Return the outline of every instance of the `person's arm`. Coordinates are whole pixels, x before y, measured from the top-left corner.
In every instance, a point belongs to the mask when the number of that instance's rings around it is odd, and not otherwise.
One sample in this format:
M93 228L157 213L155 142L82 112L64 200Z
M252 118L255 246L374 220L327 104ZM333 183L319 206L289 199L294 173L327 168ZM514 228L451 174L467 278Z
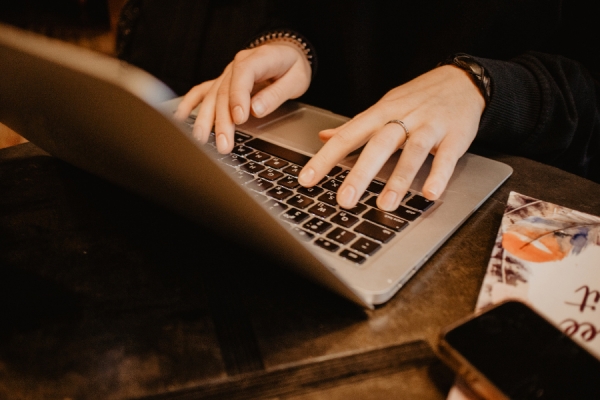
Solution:
M314 55L307 48L304 40L294 35L286 34L270 38L264 42L239 52L218 78L198 84L188 92L180 104L176 113L176 118L185 119L195 107L200 104L192 134L205 144L214 124L217 148L220 153L229 153L233 148L234 127L247 121L250 113L259 118L269 114L287 100L299 97L308 89L313 71L312 61Z
M477 136L476 143L508 153L521 155L547 163L600 182L600 167L598 159L600 150L600 85L583 65L566 57L535 52L530 52L508 61L477 59L481 64L485 66L492 79L492 97L482 117L480 131Z

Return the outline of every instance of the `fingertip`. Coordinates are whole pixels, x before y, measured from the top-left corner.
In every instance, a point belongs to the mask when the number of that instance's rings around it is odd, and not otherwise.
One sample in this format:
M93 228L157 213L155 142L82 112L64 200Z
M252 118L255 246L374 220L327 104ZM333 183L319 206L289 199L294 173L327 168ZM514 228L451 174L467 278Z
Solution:
M237 105L233 107L232 112L232 116L233 122L237 125L243 124L246 121L246 117L243 109L241 105Z
M383 193L383 195L379 196L377 200L377 204L379 208L385 211L395 211L398 207L400 202L400 198L397 192L393 190L388 190Z
M259 118L265 116L266 106L264 102L261 98L254 98L251 103L252 111L255 116Z
M216 135L216 143L218 152L222 154L226 154L230 152L229 147L229 142L226 134L222 133L220 133Z
M303 168L298 177L298 181L301 185L306 187L311 186L313 180L315 176L315 170L310 167L306 167L304 168Z
M422 191L423 195L429 200L435 200L439 199L444 188L442 187L444 186L437 182L433 182L435 183L426 183Z
M337 200L339 205L344 208L348 209L352 208L356 205L357 199L356 200L357 194L357 189L352 185L348 184L342 189L341 189L337 196Z
M200 141L203 144L207 143L203 136L203 131L202 127L198 124L195 124L193 127L192 134L195 139Z
M320 131L318 134L320 140L325 143L326 142L335 134L335 129L325 129L327 130Z

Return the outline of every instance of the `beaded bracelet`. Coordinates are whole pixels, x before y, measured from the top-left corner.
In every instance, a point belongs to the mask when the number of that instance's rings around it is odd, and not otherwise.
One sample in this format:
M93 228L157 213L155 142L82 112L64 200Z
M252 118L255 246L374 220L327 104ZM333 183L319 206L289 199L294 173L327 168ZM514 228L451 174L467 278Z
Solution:
M300 49L307 59L311 67L313 77L316 70L316 63L315 50L308 40L298 33L290 30L276 30L261 34L250 41L246 48L250 49L269 43L280 41L284 41L293 44Z
M458 53L453 55L452 55L445 60L439 63L438 66L447 65L453 65L469 73L473 81L480 91L484 98L486 105L489 101L491 96L491 79L485 68L478 61L468 54L462 53Z

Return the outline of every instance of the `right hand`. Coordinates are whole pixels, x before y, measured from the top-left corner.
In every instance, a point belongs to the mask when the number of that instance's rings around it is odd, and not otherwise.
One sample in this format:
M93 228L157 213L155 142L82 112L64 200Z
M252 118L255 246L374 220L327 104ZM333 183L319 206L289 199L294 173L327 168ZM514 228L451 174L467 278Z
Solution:
M269 114L287 100L299 97L308 89L311 79L311 66L303 52L295 44L282 41L275 41L253 48L240 51L219 77L202 83L192 88L184 97L178 107L174 117L183 120L188 117L192 110L200 103L192 134L202 143L206 143L214 125L217 149L220 153L227 154L234 148L234 127L247 121L250 113L259 118Z

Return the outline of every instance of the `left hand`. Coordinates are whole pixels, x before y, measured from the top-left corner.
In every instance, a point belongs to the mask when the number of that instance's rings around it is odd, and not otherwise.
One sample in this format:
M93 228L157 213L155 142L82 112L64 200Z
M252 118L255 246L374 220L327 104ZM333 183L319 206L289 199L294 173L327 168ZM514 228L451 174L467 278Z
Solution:
M387 160L395 151L404 146L398 162L377 201L378 208L391 211L397 208L429 152L434 155L432 167L422 189L424 196L431 200L438 199L446 187L458 160L467 150L476 135L485 104L485 100L468 73L454 66L446 65L434 69L390 91L374 105L340 127L320 132L320 138L327 142L321 149L304 167L299 177L300 184L309 187L316 184L349 153L365 145L356 163L338 190L337 198L340 206L346 208L354 207L369 184ZM409 140L401 125L386 122L395 119L402 120L409 131Z

